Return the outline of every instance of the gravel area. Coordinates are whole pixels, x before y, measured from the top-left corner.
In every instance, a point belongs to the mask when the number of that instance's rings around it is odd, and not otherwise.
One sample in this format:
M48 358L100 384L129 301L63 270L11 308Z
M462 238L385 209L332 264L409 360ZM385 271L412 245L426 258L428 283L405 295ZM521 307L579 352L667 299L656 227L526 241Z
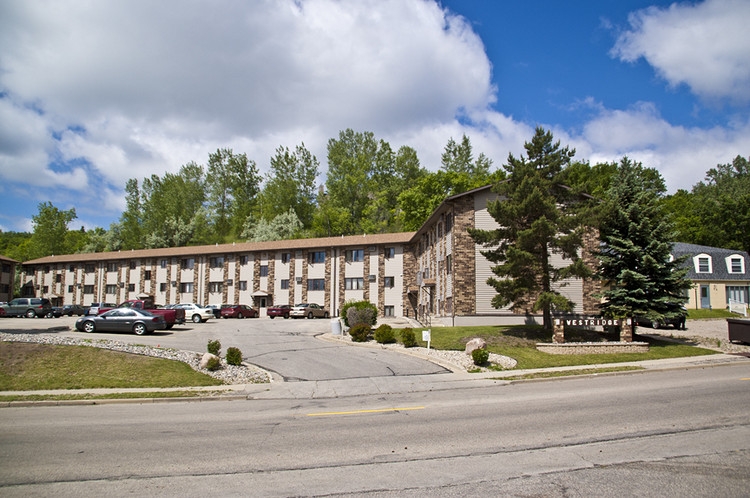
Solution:
M204 353L200 353L163 348L158 348L140 345L134 345L116 341L104 340L89 340L56 336L47 334L12 334L0 332L0 341L15 342L27 342L56 345L80 345L89 346L135 354L143 355L184 362L191 366L195 370L221 380L228 384L242 384L265 383L271 382L267 372L250 364L239 366L228 365L222 358L222 369L215 371L211 371L200 368L199 363Z
M703 319L699 320L687 320L687 330L677 330L673 328L654 329L638 327L638 333L642 335L652 335L684 341L706 348L724 352L725 353L750 353L750 345L742 343L733 343L728 340L728 325L726 319Z

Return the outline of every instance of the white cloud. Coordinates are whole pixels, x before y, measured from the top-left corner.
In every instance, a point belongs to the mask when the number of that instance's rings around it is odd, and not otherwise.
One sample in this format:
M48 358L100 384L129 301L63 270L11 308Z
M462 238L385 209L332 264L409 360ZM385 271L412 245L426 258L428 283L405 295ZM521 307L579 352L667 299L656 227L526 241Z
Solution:
M666 8L651 7L632 13L629 17L630 29L620 35L612 51L613 55L625 61L633 62L642 57L671 85L687 84L695 94L710 100L727 98L745 103L750 100L750 37L746 31L750 21L750 3L746 0L707 0L702 3L675 3Z

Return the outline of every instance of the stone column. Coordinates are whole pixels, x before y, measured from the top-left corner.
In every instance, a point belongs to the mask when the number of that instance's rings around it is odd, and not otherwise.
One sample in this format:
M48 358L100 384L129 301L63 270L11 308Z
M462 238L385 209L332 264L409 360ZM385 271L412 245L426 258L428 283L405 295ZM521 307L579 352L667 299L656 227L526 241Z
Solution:
M564 329L563 320L559 319L553 319L553 335L552 339L554 344L561 344L565 342L564 333Z
M620 320L620 342L633 342L633 328L629 321L630 320Z

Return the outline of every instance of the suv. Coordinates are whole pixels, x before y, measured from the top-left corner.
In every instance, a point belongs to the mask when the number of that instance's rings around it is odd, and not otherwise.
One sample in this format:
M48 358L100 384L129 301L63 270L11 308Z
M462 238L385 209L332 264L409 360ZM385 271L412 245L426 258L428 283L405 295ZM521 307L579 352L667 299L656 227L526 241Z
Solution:
M28 318L40 317L44 317L52 312L52 307L50 301L45 298L17 298L10 301L9 303L2 306L6 316L24 316Z

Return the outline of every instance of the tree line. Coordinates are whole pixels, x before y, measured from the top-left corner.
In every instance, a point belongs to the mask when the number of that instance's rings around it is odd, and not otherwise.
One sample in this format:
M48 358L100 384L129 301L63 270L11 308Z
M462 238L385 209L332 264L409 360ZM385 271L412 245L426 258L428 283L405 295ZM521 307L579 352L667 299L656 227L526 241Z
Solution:
M422 166L415 150L405 145L394 151L390 144L369 132L356 132L348 128L327 142L328 171L324 184L318 184L320 162L302 143L293 148L280 146L270 160L268 173L261 175L255 161L230 149L220 149L210 154L205 164L191 162L180 167L179 172L128 180L125 186L126 207L118 219L107 228L73 230L76 209L61 210L49 202L40 203L32 220L33 232L0 232L0 254L22 261L54 254L93 252L192 245L406 231L416 230L446 197L511 178L515 157L497 169L484 153L475 154L468 136L446 142L438 171L431 172ZM721 164L708 170L704 179L692 188L667 195L664 180L656 169L639 166L644 180L657 194L657 201L675 225L674 242L685 242L750 251L750 172L747 159L738 156L729 164ZM555 174L556 182L564 184L573 192L586 193L602 201L617 178L619 163L592 164L570 156Z

